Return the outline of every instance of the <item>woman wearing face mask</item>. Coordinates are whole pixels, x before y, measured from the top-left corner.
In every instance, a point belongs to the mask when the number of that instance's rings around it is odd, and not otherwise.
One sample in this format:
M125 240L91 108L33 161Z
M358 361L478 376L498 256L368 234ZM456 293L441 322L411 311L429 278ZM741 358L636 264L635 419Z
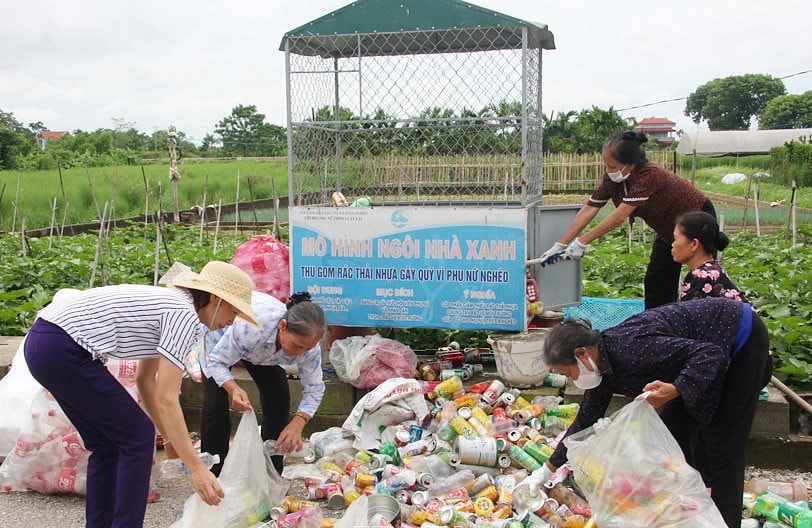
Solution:
M712 492L712 498L730 527L738 527L740 522L746 446L760 388L769 380L772 371L769 359L769 339L765 326L748 304L723 298L706 298L667 305L637 314L618 325L602 332L593 330L587 320L566 320L551 331L545 340L543 356L552 371L569 376L575 385L585 390L578 413L566 436L593 425L605 412L614 393L634 397L644 392L652 391L647 401L660 410L660 416L679 444L688 462L701 472ZM561 441L543 471L551 472L566 461L566 447ZM694 456L698 440L702 442L708 456Z
M644 281L645 307L650 308L677 301L681 266L671 257L671 242L676 219L685 212L702 210L715 216L714 207L704 194L683 178L647 161L642 145L647 139L644 133L628 131L618 134L607 141L602 150L603 159L607 169L599 186L578 213L562 237L540 257L543 265L555 263L562 259L581 259L590 243L621 225L626 218L640 218L656 232ZM584 234L577 236L594 219L598 212L610 199L616 208L599 223Z
M312 302L307 292L293 293L285 304L265 293L253 292L251 304L261 327L253 327L238 321L223 332L209 333L206 339L206 353L199 358L203 373L204 397L200 426L202 451L220 455L221 463L211 469L217 475L228 452L231 428L229 410L229 402L233 411L244 411L252 408L247 393L238 386L231 373L231 366L240 361L255 382L259 390L263 414L261 434L263 440L275 439L277 447L285 452L298 450L302 445L302 430L318 409L325 389L322 375L320 342L326 331L326 319L322 308ZM302 385L302 397L296 414L290 419L290 394L285 371L281 365L297 365ZM283 457L275 456L271 458L277 471L281 474Z
M90 528L117 526L142 526L146 509L155 438L155 426L172 443L188 470L195 490L206 503L216 505L224 495L216 478L201 462L189 438L178 396L186 357L197 337L201 322L213 331L232 324L236 316L256 325L250 305L252 281L242 270L228 263L213 261L205 265L199 274L186 270L169 282L170 288L141 285L122 285L94 288L63 297L42 310L27 336L24 348L26 362L33 377L52 394L81 436L85 446L91 452L87 472L86 526ZM137 368L137 385L143 409L103 364L108 357L139 360Z

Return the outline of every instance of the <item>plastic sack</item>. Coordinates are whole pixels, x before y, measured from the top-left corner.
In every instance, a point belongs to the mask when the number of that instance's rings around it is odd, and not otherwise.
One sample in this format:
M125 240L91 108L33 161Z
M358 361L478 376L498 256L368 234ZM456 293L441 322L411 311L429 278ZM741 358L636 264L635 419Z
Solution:
M359 388L375 388L387 379L405 377L411 377L418 365L418 360L411 348L395 340L384 338L377 334L370 336L353 336L333 342L330 351L330 361L340 380Z
M570 436L563 441L568 449L568 459L574 468L573 477L585 494L596 522L602 528L622 527L627 528L661 526L692 528L717 527L727 525L710 497L699 473L687 463L679 446L652 406L644 400L637 400L626 405L610 418L601 420L593 426Z
M289 248L271 236L264 235L254 237L236 248L232 263L247 273L253 281L255 290L271 295L284 303L290 294L290 279Z
M195 493L186 500L181 519L172 524L172 528L212 528L245 527L254 525L268 517L272 506L271 494L276 494L275 483L268 471L262 441L254 411L244 412L218 479L223 489L225 495L218 506L208 505Z
M41 390L41 386L33 377L28 369L23 352L25 340L23 338L13 358L10 371L0 381L0 456L6 456L13 448L21 430L30 417L29 409L34 396Z
M336 427L331 427L325 430L313 433L310 437L310 444L313 449L317 459L333 456L337 453L343 451L353 449L353 434L345 432L342 428Z
M389 425L405 423L422 426L429 416L429 410L423 392L421 384L415 379L396 378L387 380L359 400L342 426L344 430L353 434L356 439L352 446L359 450L377 449L381 441L381 432Z
M12 449L0 467L0 490L5 491L37 491L43 493L73 493L82 495L86 493L87 466L89 455L80 436L49 391L40 386L26 410L26 421L21 429ZM110 359L105 366L137 402L138 394L135 382L137 361ZM154 473L150 483L149 502L160 500L160 493L154 485Z

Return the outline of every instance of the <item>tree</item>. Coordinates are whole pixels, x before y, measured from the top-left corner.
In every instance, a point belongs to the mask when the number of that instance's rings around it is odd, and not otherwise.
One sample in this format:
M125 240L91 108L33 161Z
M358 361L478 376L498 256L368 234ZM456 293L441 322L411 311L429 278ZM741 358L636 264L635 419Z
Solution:
M636 123L624 118L611 107L607 111L592 105L592 108L583 110L579 113L576 123L576 153L583 153L600 152L605 142L614 135L634 128Z
M715 79L698 87L687 99L684 114L692 118L698 125L702 120L706 120L711 130L747 130L753 117L759 118L770 100L787 93L783 81L764 74L747 74L739 76L732 76Z
M216 125L215 134L220 136L223 146L224 154L229 155L252 156L264 154L263 147L268 150L268 141L277 137L277 131L264 123L265 115L258 112L256 105L238 105L232 109L231 114L223 119Z
M27 154L35 148L34 133L27 129L14 117L13 113L5 112L0 109L0 169L11 169L16 168L19 164L19 157Z
M763 112L759 121L759 129L805 128L812 127L812 90L799 95L795 94L783 95L775 98L768 102Z
M576 151L576 144L577 120L578 112L571 110L564 112L551 112L550 116L543 115L544 128L542 140L542 147L544 152L560 152L571 153Z

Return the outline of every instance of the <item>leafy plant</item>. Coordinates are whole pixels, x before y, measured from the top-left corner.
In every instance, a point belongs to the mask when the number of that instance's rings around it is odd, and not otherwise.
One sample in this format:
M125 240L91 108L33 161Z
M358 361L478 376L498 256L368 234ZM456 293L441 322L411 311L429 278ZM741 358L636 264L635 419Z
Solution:
M769 331L775 362L775 374L792 386L805 389L812 388L812 298L812 271L808 264L812 258L812 247L805 243L793 248L779 235L757 237L751 233L730 233L731 243L724 253L723 265L730 276L758 311ZM643 298L642 283L651 245L637 240L630 247L625 234L606 235L593 245L584 262L583 296ZM800 231L805 240L811 233Z

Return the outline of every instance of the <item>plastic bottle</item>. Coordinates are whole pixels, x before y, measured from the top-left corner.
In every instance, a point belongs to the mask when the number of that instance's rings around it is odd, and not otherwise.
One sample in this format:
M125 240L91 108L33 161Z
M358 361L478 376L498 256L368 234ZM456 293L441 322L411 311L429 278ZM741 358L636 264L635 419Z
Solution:
M767 491L786 498L791 501L804 501L808 500L807 483L801 479L793 481L771 481L761 478L752 478L748 482L745 490L759 495Z
M753 511L755 517L764 518L775 521L778 521L778 512L779 506L788 501L783 497L767 491L758 496Z
M468 486L473 484L475 480L475 477L473 472L469 470L462 470L450 476L436 480L427 490L429 496L434 497L441 495L455 489Z
M189 472L184 463L179 459L171 459L161 462L161 473L164 478L172 478L184 476L188 476ZM213 455L206 452L198 453L198 456L205 467L209 469L220 462L220 458L218 454Z
M812 528L812 511L806 509L794 503L787 501L779 506L777 514L779 521L795 528Z
M263 446L265 451L268 456L288 456L301 458L305 459L305 462L314 462L316 458L315 453L308 442L303 442L302 446L299 450L287 452L283 452L276 448L275 440L269 439L264 442Z

